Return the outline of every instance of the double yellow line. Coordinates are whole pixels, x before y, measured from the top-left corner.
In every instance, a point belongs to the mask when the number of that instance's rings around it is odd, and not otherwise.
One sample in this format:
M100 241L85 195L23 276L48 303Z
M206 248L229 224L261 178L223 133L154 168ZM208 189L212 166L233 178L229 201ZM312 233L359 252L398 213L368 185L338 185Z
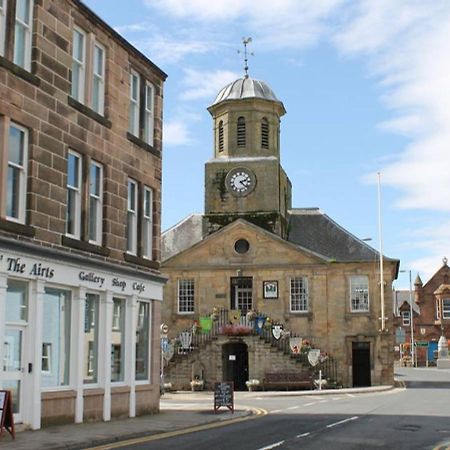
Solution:
M252 410L252 415L242 417L234 418L227 420L209 423L169 432L165 432L149 436L130 439L85 449L86 450L106 450L119 448L159 440L190 433L200 431L226 426L248 420L252 420L268 414L266 410L261 408L249 407L244 406L245 410Z

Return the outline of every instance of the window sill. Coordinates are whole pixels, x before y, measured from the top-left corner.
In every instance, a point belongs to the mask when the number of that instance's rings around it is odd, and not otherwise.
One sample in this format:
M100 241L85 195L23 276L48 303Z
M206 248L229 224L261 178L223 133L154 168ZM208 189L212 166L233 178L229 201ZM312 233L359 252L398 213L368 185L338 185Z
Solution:
M83 241L71 238L63 235L62 238L62 244L66 246L91 253L99 254L99 255L107 257L110 253L110 250L105 247L100 246L96 245Z
M136 145L140 147L153 154L159 158L161 157L161 152L157 150L152 146L141 139L134 135L129 132L127 132L127 139L129 140Z
M345 319L348 320L358 317L369 317L371 316L371 312L369 311L354 311L350 312L346 312L345 315Z
M160 263L156 261L154 261L134 255L125 252L123 256L125 261L134 264L147 267L155 270L159 270L160 268Z
M289 314L290 317L297 317L307 318L308 320L312 320L313 316L313 313L310 311L290 311Z
M0 55L0 66L5 68L26 81L36 86L40 86L40 79L35 75L19 66L5 58Z
M112 128L112 124L110 120L107 119L90 108L84 105L76 100L70 96L68 96L68 104L77 110L90 118L95 120L107 128Z
M17 234L23 235L29 237L35 237L35 228L29 225L26 225L13 221L2 218L0 218L0 229Z

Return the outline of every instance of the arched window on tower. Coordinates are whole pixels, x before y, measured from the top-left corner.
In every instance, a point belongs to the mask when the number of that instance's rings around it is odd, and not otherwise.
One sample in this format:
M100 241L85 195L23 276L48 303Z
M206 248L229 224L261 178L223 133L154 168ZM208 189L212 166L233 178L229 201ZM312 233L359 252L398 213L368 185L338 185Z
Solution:
M218 133L218 148L219 152L222 152L224 148L224 134L223 125L223 121L221 121L219 122Z
M245 147L246 143L246 131L245 118L241 116L241 117L238 118L237 125L237 147Z
M265 149L269 149L269 124L267 118L264 117L261 122L261 147Z

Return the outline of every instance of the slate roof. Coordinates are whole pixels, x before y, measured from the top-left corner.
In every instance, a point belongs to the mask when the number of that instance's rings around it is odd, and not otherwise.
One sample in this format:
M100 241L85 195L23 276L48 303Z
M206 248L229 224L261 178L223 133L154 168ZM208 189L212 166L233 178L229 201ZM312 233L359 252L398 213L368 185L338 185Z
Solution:
M330 261L337 262L374 262L379 260L379 253L370 246L350 233L335 222L318 208L300 208L289 211L289 223L288 242L310 251ZM202 214L193 214L162 234L162 257L163 261L191 247L203 239ZM399 261L391 258L384 257L387 261Z
M378 252L364 242L353 235L335 222L318 208L300 208L291 210L290 214L288 230L288 240L336 262L349 262L376 261L379 256Z

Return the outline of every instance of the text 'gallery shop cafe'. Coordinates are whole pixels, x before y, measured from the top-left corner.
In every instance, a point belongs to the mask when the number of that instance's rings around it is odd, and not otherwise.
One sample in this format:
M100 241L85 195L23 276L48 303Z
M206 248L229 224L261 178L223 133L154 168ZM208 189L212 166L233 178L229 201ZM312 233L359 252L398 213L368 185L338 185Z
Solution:
M113 417L128 417L158 411L159 381L158 357L160 309L164 279L160 275L72 255L58 257L54 250L41 250L39 254L4 250L0 249L0 343L0 389L12 391L14 420L25 424L34 429L53 423L69 423L96 420L109 420Z

